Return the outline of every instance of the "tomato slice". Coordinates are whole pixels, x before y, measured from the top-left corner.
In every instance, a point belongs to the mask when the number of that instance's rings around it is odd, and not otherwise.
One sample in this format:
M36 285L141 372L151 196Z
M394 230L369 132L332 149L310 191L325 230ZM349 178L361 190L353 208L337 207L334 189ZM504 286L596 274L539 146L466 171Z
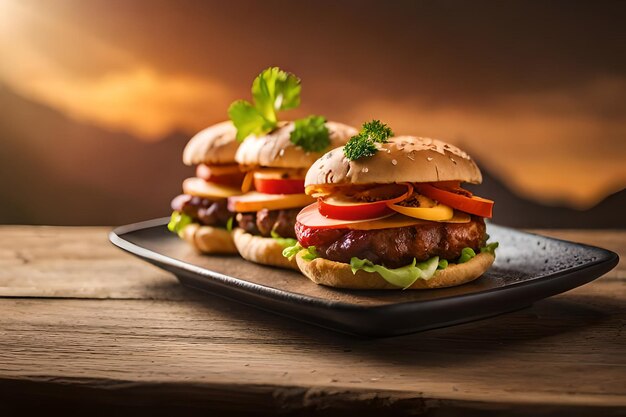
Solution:
M378 218L361 220L339 220L326 217L319 212L317 204L311 204L300 211L296 218L297 222L304 227L312 229L340 229L369 230L397 228L429 223L429 221L403 215L395 212ZM451 223L467 223L471 220L469 215L461 212L455 212L453 217L442 222Z
M350 225L360 223L369 223L394 215L393 211L383 216L376 218L371 218L359 220L342 220L330 218L325 216L320 213L318 204L310 204L301 210L299 214L297 215L296 220L306 226L311 227L324 229L327 228L346 228Z
M263 209L274 210L296 208L303 207L314 201L313 198L304 194L268 194L256 192L250 192L240 196L235 196L228 199L228 209L233 212L255 212Z
M379 191L384 188L391 189L397 186L406 186L406 191L400 195L393 198L387 198L383 200L371 202L364 202L338 194L325 197L318 199L319 211L322 215L332 219L343 220L363 220L377 218L394 213L388 205L405 200L413 193L413 187L409 184L394 184L392 185L379 187L371 190L371 195L384 195L385 190ZM369 192L365 190L362 194Z
M258 192L270 194L302 194L304 190L304 179L286 179L264 178L260 178L255 175L254 178L254 187Z
M487 218L491 218L494 202L490 200L475 196L470 197L447 191L426 183L418 183L413 185L419 193L461 211Z

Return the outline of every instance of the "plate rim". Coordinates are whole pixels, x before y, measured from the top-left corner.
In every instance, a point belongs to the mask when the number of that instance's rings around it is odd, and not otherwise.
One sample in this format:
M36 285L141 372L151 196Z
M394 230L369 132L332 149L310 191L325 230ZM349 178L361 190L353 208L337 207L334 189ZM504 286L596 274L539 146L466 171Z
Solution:
M519 288L542 284L547 280L557 279L578 271L603 264L610 265L607 272L614 268L619 261L619 255L610 250L595 246L542 235L503 226L492 225L499 228L511 230L515 232L582 247L602 252L607 255L607 259L598 259L594 261L536 278L512 283L505 286L491 288L469 294L458 294L435 299L416 301L407 301L371 306L353 304L295 293L287 290L274 288L231 276L176 259L143 247L124 239L121 235L159 226L165 226L170 217L161 217L115 227L108 234L109 241L117 247L135 256L161 264L172 266L189 273L216 280L223 285L234 286L243 290L258 293L262 292L275 298L288 302L295 297L299 303L304 303L317 307L331 308L335 310L364 311L368 312L400 309L418 303L426 307L432 304L438 304L458 299L478 297L497 292L514 290ZM605 274L603 274L588 281L589 283Z

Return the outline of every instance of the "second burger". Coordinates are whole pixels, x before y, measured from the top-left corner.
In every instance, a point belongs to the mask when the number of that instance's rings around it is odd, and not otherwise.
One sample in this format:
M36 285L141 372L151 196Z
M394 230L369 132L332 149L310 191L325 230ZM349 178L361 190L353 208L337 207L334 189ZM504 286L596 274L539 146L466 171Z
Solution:
M350 137L357 133L355 128L339 123L327 121L322 116L310 116L290 122L277 121L276 111L296 107L299 103L300 81L296 77L277 68L269 68L261 73L254 81L252 91L255 103L240 101L232 103L229 114L240 135L245 137L236 154L235 159L246 173L242 187L243 195L230 197L228 201L228 209L236 214L234 225L233 238L238 251L244 259L257 263L298 270L295 260L289 260L282 256L283 249L296 243L294 228L297 214L304 207L312 203L314 199L304 193L304 180L307 170L325 151L345 144ZM273 103L269 110L263 106L263 101ZM257 128L251 127L256 122L265 124ZM271 96L263 99L263 94Z

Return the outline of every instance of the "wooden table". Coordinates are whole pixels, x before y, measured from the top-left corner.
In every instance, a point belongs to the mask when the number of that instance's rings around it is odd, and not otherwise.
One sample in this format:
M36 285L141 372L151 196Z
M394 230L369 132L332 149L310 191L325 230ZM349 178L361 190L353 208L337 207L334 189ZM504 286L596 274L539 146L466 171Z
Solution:
M108 243L105 227L69 228L0 226L0 416L5 411L61 410L72 400L71 412L93 415L124 411L149 415L167 415L175 409L206 415L207 410L249 415L267 413L341 415L373 415L390 409L401 415L495 415L507 409L517 415L626 415L626 265L623 260L616 269L591 284L538 303L528 309L482 321L395 338L372 340L337 334L183 288L173 276L123 253ZM625 255L626 231L543 231L547 235L602 246Z

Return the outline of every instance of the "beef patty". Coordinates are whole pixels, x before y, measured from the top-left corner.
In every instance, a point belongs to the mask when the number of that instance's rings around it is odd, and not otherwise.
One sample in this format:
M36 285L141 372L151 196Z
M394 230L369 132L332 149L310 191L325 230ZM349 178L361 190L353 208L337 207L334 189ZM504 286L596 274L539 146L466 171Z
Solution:
M200 197L183 194L173 199L171 204L172 209L183 213L191 217L194 221L203 225L219 227L225 227L229 219L235 215L227 209L227 199L222 199L215 201Z
M434 256L449 260L453 260L459 257L463 248L467 247L477 250L486 243L486 229L483 218L472 216L469 223L446 223L430 222L426 224L397 228L372 230L332 229L315 229L296 223L295 230L298 241L305 247L315 246L320 257L338 262L349 263L352 257L369 260L377 264L392 268L402 267L411 263L415 257L419 262Z
M241 213L236 216L238 226L248 233L265 237L270 237L272 231L285 238L296 238L294 228L296 221L296 217L300 210L298 209L272 210L264 209L258 212L248 213Z

